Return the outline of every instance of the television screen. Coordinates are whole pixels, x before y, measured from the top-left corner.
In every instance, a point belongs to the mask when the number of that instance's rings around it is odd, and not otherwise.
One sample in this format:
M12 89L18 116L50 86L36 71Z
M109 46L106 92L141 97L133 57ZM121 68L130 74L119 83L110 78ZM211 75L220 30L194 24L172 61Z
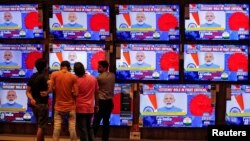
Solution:
M127 84L117 83L115 85L114 95L113 99L114 107L111 114L110 119L110 125L119 126L132 126L132 89L131 84Z
M109 17L110 11L108 6L100 6L80 5L53 5L53 16L50 20L50 32L54 37L56 39L82 40L105 40L107 36L111 35L110 34L110 26Z
M52 44L50 49L49 60L49 65L51 70L59 70L60 68L60 63L64 60L65 60L69 61L72 69L73 70L74 63L77 62L81 62L84 66L86 70L86 72L91 74L95 76L99 75L98 74L97 67L98 69L98 61L103 60L105 60L105 45L101 44Z
M184 72L185 80L189 80L194 81L192 80L203 81L248 81L248 46L244 45L212 45L190 44L184 44Z
M249 4L189 4L188 8L185 19L185 36L187 40L249 40Z
M28 103L28 99L26 95L26 83L10 83L0 82L0 122L23 122L34 123L36 122L35 117L32 111L31 107L29 107ZM49 102L48 100L49 106L49 118L51 122L52 116L52 94L49 94Z
M250 125L250 101L250 85L232 85L231 88L231 99L227 101L226 106L226 124L231 125Z
M122 80L179 80L179 45L173 44L170 45L166 44L121 44L121 53L120 57L121 58L116 60L116 75L117 79Z
M118 12L116 16L116 38L119 40L147 40L162 41L179 40L180 38L179 23L179 19L180 13L179 5L118 5Z
M142 123L142 127L206 127L209 125L214 125L215 121L215 107L212 103L211 90L211 85L207 85L203 84L200 85L196 84L169 84L171 85L163 84L142 84L140 90L140 117L139 119Z
M35 61L38 59L43 57L43 45L41 44L0 44L0 78L29 78L36 70L34 66L35 66Z
M42 15L40 15L38 7L38 4L16 4L14 5L0 5L0 38L44 38L43 27Z

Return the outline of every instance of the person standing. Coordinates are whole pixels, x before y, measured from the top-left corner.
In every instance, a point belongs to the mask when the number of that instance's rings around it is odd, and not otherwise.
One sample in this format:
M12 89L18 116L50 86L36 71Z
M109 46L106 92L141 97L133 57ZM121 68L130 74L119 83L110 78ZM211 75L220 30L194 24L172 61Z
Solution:
M94 112L94 107L98 107L98 84L96 78L91 75L85 73L85 69L83 64L77 61L74 65L74 70L75 74L78 78L77 81L78 85L79 93L76 99L76 116L77 128L79 132L80 140L81 141L94 141L94 135L93 130L91 124L91 120L93 116Z
M97 135L98 129L100 125L100 122L103 118L103 124L102 141L108 141L109 139L109 129L110 125L109 120L112 110L114 106L113 101L115 82L115 77L114 73L110 72L108 72L109 63L108 62L103 60L98 62L98 71L100 74L97 78L98 83L99 87L98 93L99 101L99 108L95 109L97 110L97 113L95 113L94 118L93 125L95 137Z
M47 68L47 64L46 60L42 59L38 59L35 63L35 67L36 65L37 72L32 75L27 84L26 93L27 97L29 98L30 102L34 115L35 115L38 127L37 132L37 141L44 141L44 135L45 129L49 119L48 116L49 112L48 103L48 99L49 99L48 95L41 95L41 92L46 91L48 90L48 86L47 82L48 82Z
M77 141L77 137L75 128L76 124L76 104L75 100L78 93L77 78L76 76L71 73L70 72L71 69L70 64L68 61L62 61L60 66L60 70L52 73L51 75L49 91L50 92L53 87L56 96L55 97L54 126L53 137L53 141L59 141L60 134L61 130L61 126L63 119L66 116L68 118L69 128L70 137L71 141Z

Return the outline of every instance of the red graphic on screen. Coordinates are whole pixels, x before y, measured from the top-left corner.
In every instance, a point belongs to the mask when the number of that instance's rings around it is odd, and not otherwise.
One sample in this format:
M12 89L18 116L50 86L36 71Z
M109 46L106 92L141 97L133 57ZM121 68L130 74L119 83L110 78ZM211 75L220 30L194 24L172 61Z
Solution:
M164 53L160 59L160 66L162 70L168 71L170 68L176 70L174 71L178 71L179 69L179 55L175 52L166 52L168 53Z
M249 19L247 15L241 12L236 12L232 14L229 18L229 26L231 30L239 31L237 30L241 29L248 30L249 28Z
M190 102L190 111L192 115L197 116L201 116L205 113L209 113L211 114L213 110L212 105L211 99L206 95L202 94L198 94L192 98Z
M34 27L41 27L42 26L42 22L39 21L39 13L37 12L31 12L27 13L27 14L25 18L25 25L27 29L34 29Z
M109 31L109 18L108 16L104 14L99 13L94 15L93 15L90 20L90 28L94 31L98 31L102 30Z
M98 62L105 59L105 53L100 51L101 52L98 52L94 53L91 59L91 66L92 70L97 70L98 68Z
M27 69L33 69L35 65L36 60L42 58L42 53L40 52L35 51L33 52L28 53L27 57L26 58L26 65Z
M235 72L239 70L243 70L244 72L248 71L248 60L247 56L241 53L235 53L231 55L228 60L228 67L230 71Z
M158 26L161 31L169 31L171 29L176 29L174 28L178 27L178 20L174 15L167 13L165 14L164 14L161 16L160 17L158 21Z

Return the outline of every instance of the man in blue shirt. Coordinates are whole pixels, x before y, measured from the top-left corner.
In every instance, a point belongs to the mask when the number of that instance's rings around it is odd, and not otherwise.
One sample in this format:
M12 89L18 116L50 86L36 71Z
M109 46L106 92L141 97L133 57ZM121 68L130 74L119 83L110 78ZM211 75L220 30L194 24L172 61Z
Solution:
M175 102L175 99L173 94L169 93L168 93L164 95L164 99L163 101L166 105L163 107L157 109L157 112L182 112L182 109L175 106L174 105L173 103Z
M13 90L9 90L7 94L7 97L6 97L8 100L8 102L4 104L2 104L1 108L22 108L24 107L20 104L19 104L16 102L15 101L17 97L16 92Z
M68 15L68 17L69 23L62 26L65 28L83 28L83 26L77 23L76 24L77 17L76 13L72 12L71 11Z
M14 23L11 21L12 19L13 18L11 13L9 12L5 12L4 14L4 18L5 22L1 24L0 23L0 27L17 27L19 26L15 23Z
M209 28L216 28L221 27L221 25L214 22L215 16L213 12L212 11L208 11L205 16L205 18L207 22L203 24L200 25L200 27Z
M136 54L136 58L137 62L133 64L131 64L131 67L136 67L145 68L149 68L152 66L149 64L144 62L144 60L146 57L144 52L142 51L138 51Z
M205 64L200 65L199 68L220 68L220 66L213 63L214 57L212 52L209 52L205 53L205 58L204 56Z
M18 66L18 64L14 62L11 61L11 60L13 57L13 55L11 51L7 50L4 52L4 56L3 56L5 60L5 61L0 63L0 66L6 66L10 67L14 66Z
M146 18L144 13L142 12L138 12L136 15L137 24L132 25L131 28L152 28L152 26L148 24L145 23Z

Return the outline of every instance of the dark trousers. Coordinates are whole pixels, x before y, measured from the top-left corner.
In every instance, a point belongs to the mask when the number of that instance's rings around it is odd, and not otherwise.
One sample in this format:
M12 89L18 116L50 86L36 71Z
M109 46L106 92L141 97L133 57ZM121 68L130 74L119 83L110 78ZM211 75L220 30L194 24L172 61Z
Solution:
M94 134L96 137L98 130L98 129L100 125L101 120L103 120L103 125L102 140L104 141L108 141L109 137L109 129L110 125L109 120L112 110L114 106L112 99L108 99L110 100L99 100L99 110L94 116L94 120L93 124Z
M94 137L93 130L91 124L91 120L93 116L94 115L90 113L88 114L77 113L76 115L77 129L79 134L80 140L81 141L94 141Z

